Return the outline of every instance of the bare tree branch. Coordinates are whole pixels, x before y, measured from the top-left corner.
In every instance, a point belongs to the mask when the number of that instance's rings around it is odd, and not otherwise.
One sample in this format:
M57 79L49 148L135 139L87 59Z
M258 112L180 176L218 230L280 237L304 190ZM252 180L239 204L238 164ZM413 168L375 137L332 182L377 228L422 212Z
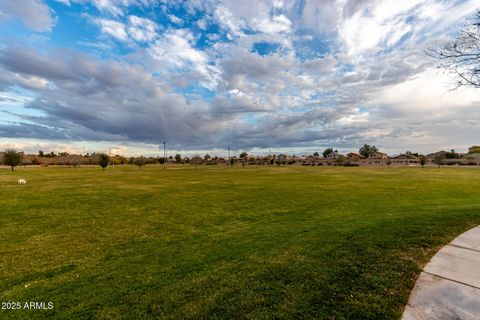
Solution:
M432 48L428 48L425 52L428 56L441 61L440 66L458 77L458 85L456 88L463 86L468 86L476 88L480 88L480 8L475 14L468 18L463 30L459 32L455 40L437 47Z

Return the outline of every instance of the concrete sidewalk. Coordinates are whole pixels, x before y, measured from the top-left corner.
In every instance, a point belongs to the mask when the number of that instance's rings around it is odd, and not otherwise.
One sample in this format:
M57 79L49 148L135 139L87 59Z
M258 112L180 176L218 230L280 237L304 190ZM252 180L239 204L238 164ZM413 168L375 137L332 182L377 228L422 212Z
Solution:
M462 234L440 250L427 264L418 279L412 291L403 315L402 320L439 320L448 319L467 320L480 319L480 225Z

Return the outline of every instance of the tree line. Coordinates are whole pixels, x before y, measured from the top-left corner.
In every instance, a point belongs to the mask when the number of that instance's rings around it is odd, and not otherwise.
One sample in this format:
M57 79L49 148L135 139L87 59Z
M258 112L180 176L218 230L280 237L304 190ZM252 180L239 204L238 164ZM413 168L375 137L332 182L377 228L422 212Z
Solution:
M203 157L196 155L189 157L176 154L165 159L162 157L126 157L118 155L110 156L104 153L88 153L84 155L77 155L64 152L56 154L54 152L46 153L40 150L37 155L26 155L22 152L12 149L8 149L3 152L1 159L1 163L9 167L10 165L12 172L16 166L22 165L63 165L73 167L77 167L81 165L98 165L103 169L109 166L130 164L141 168L148 164L163 164L166 162L180 164L212 164L220 162L232 165L239 163L244 166L247 164L253 165L258 164L284 165L296 163L297 156L288 157L284 155L271 155L260 157L251 157L245 151L236 156L226 159L221 157L205 154ZM438 152L432 157L432 162L439 166L444 164L445 159L459 159L461 155L453 150ZM359 148L358 153L366 158L370 157L380 150L374 145L365 144ZM404 154L418 158L419 164L423 167L427 162L426 156L415 152L407 151ZM320 157L320 153L325 158L331 154L339 151L332 147L328 147L321 152L313 152L312 157ZM476 154L480 153L480 146L475 145L468 148L468 154ZM344 156L339 154L334 161L342 165L346 160ZM386 163L389 167L391 160L387 158Z

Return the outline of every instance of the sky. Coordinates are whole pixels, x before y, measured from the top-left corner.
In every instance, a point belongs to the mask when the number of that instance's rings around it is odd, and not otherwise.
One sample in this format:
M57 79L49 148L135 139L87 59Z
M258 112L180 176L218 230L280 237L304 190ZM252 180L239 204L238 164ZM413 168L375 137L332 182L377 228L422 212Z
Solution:
M115 153L155 155L162 153L164 140L170 152L223 154L229 145L232 150L260 154L278 152L304 154L333 147L342 151L355 151L364 143L376 145L382 151L395 154L407 151L426 153L444 149L454 149L463 153L471 145L480 144L480 89L464 88L453 90L456 79L438 67L438 62L427 56L425 50L453 39L469 15L480 7L480 0L291 0L188 0L0 0L0 149L12 147L35 153L39 150L77 152L104 152L112 147Z

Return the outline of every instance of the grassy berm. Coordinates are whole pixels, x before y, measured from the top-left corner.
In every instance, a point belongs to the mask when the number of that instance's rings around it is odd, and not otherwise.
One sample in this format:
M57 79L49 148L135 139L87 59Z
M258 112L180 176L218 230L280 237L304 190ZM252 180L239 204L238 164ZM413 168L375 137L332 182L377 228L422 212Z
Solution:
M19 168L13 173L7 168L0 169L0 302L22 302L21 310L0 310L0 319L308 319L399 319L415 281L424 265L436 251L459 234L480 223L480 169L469 168L262 167L170 167L164 170L156 165L139 169L127 166L103 170L99 167L67 168ZM53 302L53 310L25 310L23 304L30 302ZM26 178L28 185L16 185L17 178Z

